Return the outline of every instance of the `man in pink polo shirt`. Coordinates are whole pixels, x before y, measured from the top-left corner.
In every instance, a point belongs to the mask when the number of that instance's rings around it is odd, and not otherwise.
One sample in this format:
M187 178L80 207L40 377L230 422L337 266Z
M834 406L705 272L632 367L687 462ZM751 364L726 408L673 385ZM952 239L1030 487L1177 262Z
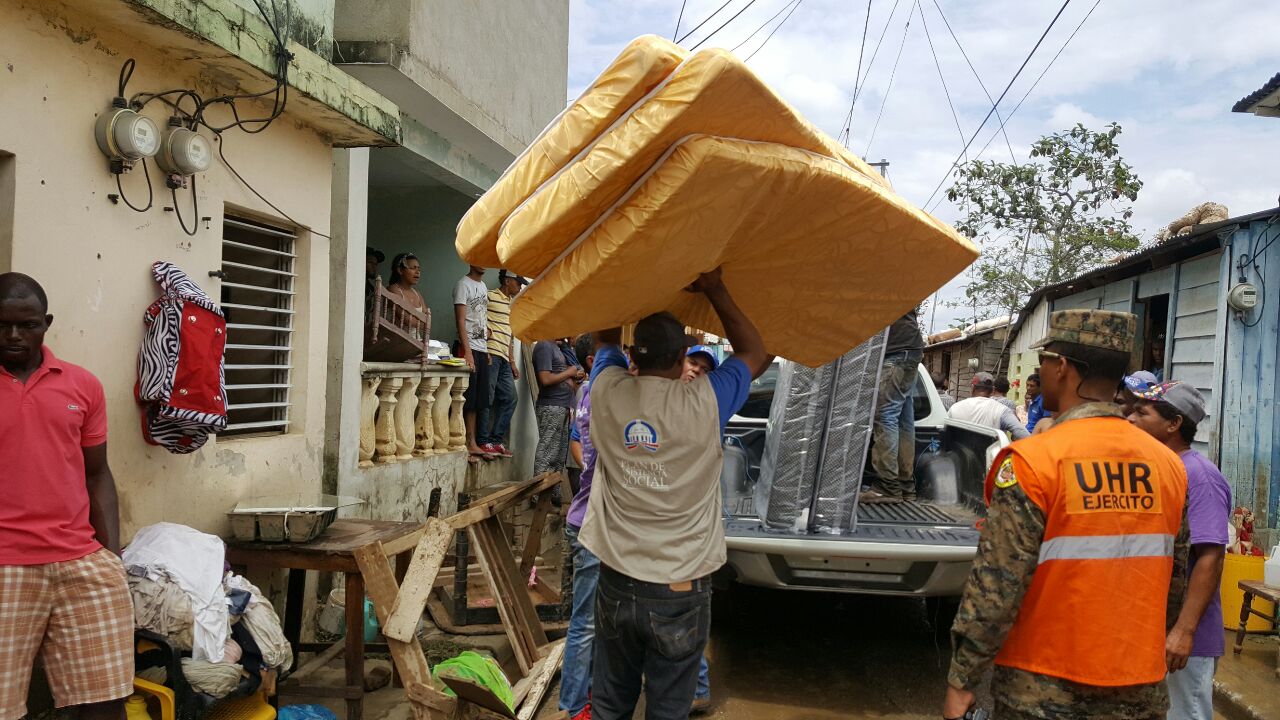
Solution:
M0 274L0 469L0 648L0 720L17 720L26 714L26 695L36 655L40 655L57 707L77 706L83 720L119 720L124 717L122 700L131 693L133 680L132 605L119 552L119 530L116 488L107 460L107 425L102 384L89 371L56 358L42 340L52 321L45 292L35 280L18 272Z

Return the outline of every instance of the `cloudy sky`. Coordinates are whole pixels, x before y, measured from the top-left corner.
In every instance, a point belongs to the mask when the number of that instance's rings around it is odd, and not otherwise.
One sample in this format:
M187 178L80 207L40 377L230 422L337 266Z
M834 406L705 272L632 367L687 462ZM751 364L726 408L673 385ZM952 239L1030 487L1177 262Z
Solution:
M1280 46L1273 31L1280 26L1280 3L1255 0L1217 0L1207 3L1182 0L1072 0L999 107L1005 118L1047 67L1047 72L1005 126L1014 155L1022 162L1035 138L1082 123L1096 130L1112 120L1122 124L1121 151L1145 183L1135 207L1134 223L1144 240L1195 205L1210 200L1225 204L1235 216L1280 205L1280 119L1229 112L1234 102L1258 88L1280 69ZM990 96L998 97L1062 4L1057 0L870 0L870 22L865 0L729 0L728 5L682 43L690 48L729 21L701 46L733 48L759 74L811 121L838 137L850 108L864 25L869 26L863 60L864 85L853 111L849 147L871 160L889 160L889 176L900 195L923 206L964 145L938 75L940 67L966 141L992 106L942 19L946 18ZM648 33L673 37L682 0L571 0L568 92L576 97L632 37ZM1010 161L1010 151L999 131L994 116L970 147L970 158L986 145L982 158ZM723 5L724 0L686 0L680 33L682 37ZM939 330L965 311L939 307L933 322ZM934 211L942 220L955 220L955 210L944 200ZM941 290L942 299L959 295L963 276ZM1050 62L1079 25L1079 31L1050 66ZM882 31L884 40L871 62Z

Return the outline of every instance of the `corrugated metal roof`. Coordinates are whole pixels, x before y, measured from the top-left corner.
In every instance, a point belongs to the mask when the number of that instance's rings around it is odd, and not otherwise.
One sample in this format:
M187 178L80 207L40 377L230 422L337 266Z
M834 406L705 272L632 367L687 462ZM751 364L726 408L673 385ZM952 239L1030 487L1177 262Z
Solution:
M1251 112L1251 108L1267 96L1280 89L1280 73L1278 73L1259 89L1248 95L1237 102L1232 108L1232 112Z

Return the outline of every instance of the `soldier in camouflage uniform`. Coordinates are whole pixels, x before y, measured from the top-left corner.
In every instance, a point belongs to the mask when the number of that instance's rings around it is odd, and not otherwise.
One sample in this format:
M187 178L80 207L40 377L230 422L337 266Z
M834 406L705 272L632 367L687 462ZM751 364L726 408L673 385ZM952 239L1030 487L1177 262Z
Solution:
M1106 423L1105 432L1118 435L1134 454L1147 452L1153 467L1168 468L1155 450L1127 435L1120 422L1100 419L1122 417L1112 400L1130 351L1136 323L1132 314L1100 311L1058 311L1051 315L1049 336L1041 341L1041 377L1046 409L1058 412L1056 426L1045 434L1015 443L999 458L988 481L989 511L972 569L952 631L954 652L948 678L949 689L943 711L944 718L959 718L975 704L973 692L993 665L992 689L996 718L1114 718L1126 720L1164 718L1169 703L1164 682L1113 687L1084 684L1003 664L996 659L1021 613L1028 617L1044 617L1045 607L1065 604L1059 594L1037 594L1039 607L1021 607L1041 562L1047 516L1055 501L1038 505L1019 482L1013 461L1019 447L1031 448L1077 436L1068 429L1076 423ZM1173 507L1168 512L1182 514L1182 526L1172 543L1173 567L1167 597L1153 600L1166 609L1165 633L1179 615L1185 590L1188 537L1184 505ZM1123 619L1131 600L1144 585L1119 582L1097 614L1112 613ZM1066 618L1079 633L1088 633L1096 620L1086 615ZM1149 669L1154 651L1164 656L1163 644L1158 648L1141 648ZM1059 470L1024 465L1034 475L1051 475ZM1176 497L1176 484L1170 483L1167 498ZM1074 425L1077 432L1091 426Z

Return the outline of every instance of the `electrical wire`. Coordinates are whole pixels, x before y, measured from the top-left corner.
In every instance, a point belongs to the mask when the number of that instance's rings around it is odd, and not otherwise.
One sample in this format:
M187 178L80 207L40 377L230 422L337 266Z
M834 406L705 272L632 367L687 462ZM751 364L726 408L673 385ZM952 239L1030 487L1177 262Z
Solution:
M726 7L731 4L734 0L727 0L722 5L691 30L679 38L676 42L682 43L689 37L696 32L708 22L722 11Z
M196 185L197 175L193 174L191 177L191 189L193 212L193 221L192 228L188 229L180 209L176 194L176 187L170 187L173 204L173 208L182 229L189 236L195 236L199 228L199 211L197 190Z
M790 18L803 2L803 0L796 0L791 9L778 25L773 28L762 43L745 58L744 62L750 61L758 52L760 52L773 36Z
M981 157L1000 133L1004 131L1004 125L1008 123L1017 112L1070 43L1099 5L1102 0L1096 0L1094 4L1039 75L1023 95L1007 116L1003 118L1000 131L993 133L984 146L974 157ZM943 202L941 197L934 205L934 209Z
M687 0L682 0L675 28L673 32L672 41L674 42L679 33L680 27L687 2Z
M923 29L927 39L944 92L945 97L947 101L962 144L965 137L958 118L958 114L955 108L934 46L924 13L924 9L919 7L918 1L916 6L920 11Z
M964 48L937 0L932 1L949 33L981 88L988 101L994 104L995 102ZM1001 124L1001 130L1003 134L1013 163L1017 166L1017 160L1005 128L1006 118L1002 118L997 109L996 116ZM978 153L979 158L982 153Z
M136 61L132 58L128 58L122 65L119 77L117 97L125 97L126 89L136 66Z
M238 172L225 155L222 134L217 134L218 146L218 154L223 163L241 183L262 201L296 226L306 227L269 200L255 188ZM310 234L330 240L330 236L314 230L309 230Z
M992 107L963 148L962 151L952 163L929 197L924 204L926 206L930 204L966 152L976 137L996 110L1020 75L1072 0L1065 0L1062 5L1015 73L998 99L993 103Z
M153 207L154 193L149 174L146 158L142 158L141 163L144 171L148 192L148 200L145 207L140 208L132 204L128 199L123 190L121 179L122 173L114 173L118 190L118 197L128 207L136 212L142 213L146 212Z
M892 90L897 68L904 48L910 25L911 19L918 5L918 1L913 3L904 28L903 37L889 79L878 114L865 150L863 156L867 156L875 138L883 113Z
M695 50L713 37L740 16L748 9L755 4L758 0L748 0L750 1L724 23L702 39L689 50Z
M871 57L867 64L865 73L855 77L855 86L849 109L847 113L842 131L843 143L846 148L851 137L851 124L857 101L860 97L875 61L885 36L901 0L895 0L888 18L877 41ZM869 21L869 9L868 11L868 23Z
M731 51L735 52L759 33L766 27L786 11L788 7L794 5L797 0L787 0L781 8L772 16L758 27L749 35L732 48Z

